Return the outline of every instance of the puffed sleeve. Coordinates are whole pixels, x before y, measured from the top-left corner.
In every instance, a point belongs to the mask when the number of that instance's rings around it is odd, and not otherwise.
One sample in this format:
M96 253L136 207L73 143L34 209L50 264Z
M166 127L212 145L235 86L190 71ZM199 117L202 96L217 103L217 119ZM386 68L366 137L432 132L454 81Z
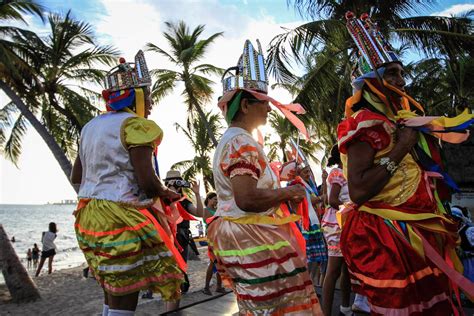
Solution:
M125 122L123 128L123 142L126 147L129 148L141 146L148 146L153 147L158 146L161 142L163 136L163 132L161 128L154 122L150 120L144 118L136 117L132 117Z
M220 166L225 176L231 178L238 175L248 175L257 180L260 178L262 171L265 167L265 160L261 158L257 147L258 145L252 138L246 135L238 135L231 140L225 147L221 156Z
M391 137L392 123L385 117L367 110L361 110L353 115L353 116L346 119L339 124L337 130L339 151L345 155L347 152L347 148L353 141L360 141L367 142L371 147L377 151L379 151L387 147L391 141Z
M327 182L330 186L334 184L337 184L341 186L341 187L345 185L347 181L346 180L341 169L337 168L333 168L335 169L332 169L329 175L328 174Z

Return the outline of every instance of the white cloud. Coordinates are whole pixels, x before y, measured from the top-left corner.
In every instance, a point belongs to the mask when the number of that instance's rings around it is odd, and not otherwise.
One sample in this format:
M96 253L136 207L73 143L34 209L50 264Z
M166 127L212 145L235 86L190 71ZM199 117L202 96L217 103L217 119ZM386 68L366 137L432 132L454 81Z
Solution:
M450 7L442 11L433 13L432 15L435 16L445 16L450 17L454 15L458 15L459 14L470 10L474 10L474 4L470 4L466 3L467 4L457 4Z

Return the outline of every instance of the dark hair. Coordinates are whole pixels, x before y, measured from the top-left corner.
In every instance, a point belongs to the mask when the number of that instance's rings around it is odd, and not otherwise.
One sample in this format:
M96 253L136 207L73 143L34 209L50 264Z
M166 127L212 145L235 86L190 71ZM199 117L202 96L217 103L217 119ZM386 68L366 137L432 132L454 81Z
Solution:
M206 197L204 203L204 204L206 207L209 201L210 200L218 195L214 192L209 192Z
M331 149L330 154L327 165L329 167L335 165L339 165L341 164L340 153L338 149L338 145L336 143Z
M49 231L54 233L58 232L57 231L56 223L52 222L50 222L49 225Z

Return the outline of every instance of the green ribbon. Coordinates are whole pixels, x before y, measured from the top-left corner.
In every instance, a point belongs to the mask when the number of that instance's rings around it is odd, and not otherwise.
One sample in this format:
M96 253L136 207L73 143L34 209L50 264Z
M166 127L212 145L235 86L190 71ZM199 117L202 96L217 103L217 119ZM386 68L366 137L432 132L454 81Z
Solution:
M238 111L240 107L241 98L242 94L242 91L239 91L234 97L229 106L228 107L226 115L226 121L229 125L232 121L232 120Z

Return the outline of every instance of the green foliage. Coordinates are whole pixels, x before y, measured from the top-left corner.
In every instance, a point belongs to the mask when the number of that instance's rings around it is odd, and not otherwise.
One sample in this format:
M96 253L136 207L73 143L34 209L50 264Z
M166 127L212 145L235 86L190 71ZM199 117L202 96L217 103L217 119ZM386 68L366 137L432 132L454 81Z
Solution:
M204 29L204 25L200 25L191 31L189 27L182 21L176 23L166 22L167 30L163 34L168 43L171 48L171 52L167 52L163 49L152 43L148 43L146 46L147 51L155 52L169 60L176 66L176 70L162 69L155 69L151 71L152 75L157 80L152 88L152 97L155 102L159 102L166 96L173 92L176 88L178 81L184 83L184 89L181 94L184 98L187 109L189 114L187 128L191 129L193 125L191 122L194 118L195 113L197 112L212 140L213 146L217 145L215 137L212 133L209 123L205 121L205 114L203 110L205 106L211 99L214 91L211 87L213 81L207 78L210 75L222 75L223 69L217 67L209 64L200 64L196 65L205 55L209 47L218 37L222 36L222 32L216 33L205 39L200 39Z
M75 158L77 145L82 127L92 118L98 114L98 109L92 103L99 98L100 94L87 87L91 84L100 83L105 73L97 67L103 64L110 65L114 63L118 54L114 47L98 45L91 26L85 22L74 19L70 11L63 15L51 13L47 19L49 26L49 34L44 37L29 31L16 29L7 38L0 42L0 51L6 52L0 58L0 78L7 83L28 106L30 111L39 116L40 120L57 143L70 159ZM24 118L20 116L13 125L2 125L2 133L5 138L4 142L0 144L5 157L16 162L21 152L21 140L28 126ZM7 126L9 134L7 139ZM9 119L14 120L12 115ZM9 114L14 115L14 111Z
M367 11L379 25L386 37L399 42L402 50L415 49L428 59L406 67L414 78L408 89L412 95L426 105L429 113L436 114L453 114L458 103L472 104L472 79L466 75L471 68L474 43L472 12L468 12L456 17L412 16L425 12L434 5L436 1L390 1L378 5L372 1L329 1L295 0L290 2L304 18L316 19L274 37L269 48L267 62L269 73L275 77L279 85L283 86L296 95L295 101L301 103L306 109L308 113L305 117L306 124L313 127L322 144L329 149L336 141L336 127L344 115L345 100L351 95L351 67L355 63L354 44L346 29L344 16L347 11L353 11L357 16ZM304 69L302 76L295 69Z
M199 117L192 122L192 128L188 129L176 123L175 124L177 131L181 131L185 136L194 149L195 155L194 159L181 161L174 164L171 168L181 170L182 171L183 178L189 181L195 179L200 174L203 176L205 189L208 193L212 187L214 190L214 180L212 170L211 158L210 156L213 151L213 144L210 138L205 124L207 123L214 135L220 135L220 130L222 126L220 115L207 113L204 121Z

